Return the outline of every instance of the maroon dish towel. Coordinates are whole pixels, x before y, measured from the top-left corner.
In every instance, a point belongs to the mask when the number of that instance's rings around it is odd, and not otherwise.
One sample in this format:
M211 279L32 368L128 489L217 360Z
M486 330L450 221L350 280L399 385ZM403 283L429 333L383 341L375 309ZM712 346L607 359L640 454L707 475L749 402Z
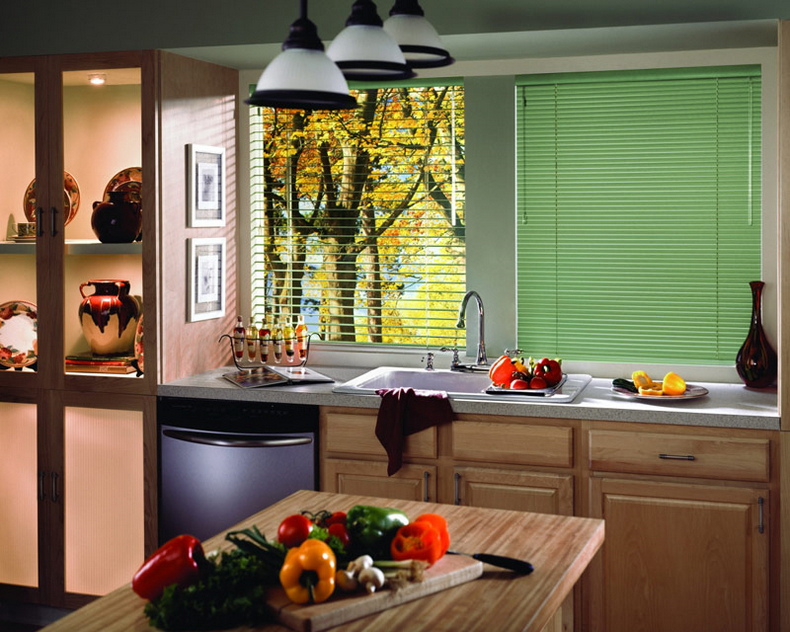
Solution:
M452 408L447 393L438 391L416 391L411 388L397 388L393 389L381 389L376 392L382 399L378 413L375 434L387 452L389 460L388 467L388 475L391 476L401 468L404 437L430 427L452 421Z

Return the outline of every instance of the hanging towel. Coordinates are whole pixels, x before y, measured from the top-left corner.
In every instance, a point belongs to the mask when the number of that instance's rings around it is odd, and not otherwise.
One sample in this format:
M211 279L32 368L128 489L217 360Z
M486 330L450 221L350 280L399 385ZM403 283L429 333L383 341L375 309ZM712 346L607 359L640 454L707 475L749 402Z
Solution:
M388 475L391 476L401 468L404 437L433 426L452 421L452 408L446 392L434 391L416 391L411 388L397 388L393 389L378 389L377 394L382 398L377 418L375 433L389 456Z

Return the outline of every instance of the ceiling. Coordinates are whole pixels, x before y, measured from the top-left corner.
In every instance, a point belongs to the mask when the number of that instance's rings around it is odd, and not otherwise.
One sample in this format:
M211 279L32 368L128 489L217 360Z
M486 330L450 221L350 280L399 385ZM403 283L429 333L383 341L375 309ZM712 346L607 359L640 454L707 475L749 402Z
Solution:
M132 9L128 3L108 0L84 0L80 2L64 2L60 0L38 0L34 2L6 2L0 40L0 55L15 55L157 48L176 50L219 49L234 47L260 47L276 51L287 34L288 27L298 15L298 0L234 0L228 3L209 0L137 0ZM527 33L543 46L555 40L571 41L584 30L594 34L615 29L619 32L648 33L666 25L715 24L728 24L790 19L790 2L786 0L539 0L421 0L422 8L460 61L487 49L479 43L502 41L505 49L512 48L514 39L523 42ZM321 38L328 42L341 30L353 0L313 0L309 6L309 17L316 23ZM266 63L259 57L243 54L232 65L241 68L260 67ZM377 0L379 12L385 19L393 0ZM10 25L35 25L35 37L28 28L10 28Z

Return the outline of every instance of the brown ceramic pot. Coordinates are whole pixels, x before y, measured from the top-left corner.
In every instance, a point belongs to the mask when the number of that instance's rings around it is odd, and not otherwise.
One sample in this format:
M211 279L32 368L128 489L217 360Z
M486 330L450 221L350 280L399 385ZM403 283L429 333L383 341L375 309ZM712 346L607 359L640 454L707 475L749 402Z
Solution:
M123 191L109 191L110 200L102 203L94 201L91 222L91 226L98 239L103 243L130 243L136 240L141 231L142 221L141 209L138 203L127 200Z

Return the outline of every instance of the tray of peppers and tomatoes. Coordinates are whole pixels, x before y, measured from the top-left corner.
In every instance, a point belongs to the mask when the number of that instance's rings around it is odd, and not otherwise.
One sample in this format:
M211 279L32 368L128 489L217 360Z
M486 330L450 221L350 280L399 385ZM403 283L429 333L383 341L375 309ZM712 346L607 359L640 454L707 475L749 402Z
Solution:
M165 543L145 561L132 579L132 590L147 601L145 612L151 626L167 630L219 629L241 625L250 625L273 620L266 600L272 587L280 586L291 603L308 605L325 602L338 592L373 593L384 588L398 589L412 582L421 582L425 571L449 551L450 537L446 520L439 514L427 513L410 520L402 510L384 507L356 505L346 513L323 510L316 513L306 511L286 517L279 526L276 539L268 540L256 526L226 533L225 537L235 548L206 555L198 539L190 535L180 535Z
M537 360L531 357L525 360L524 358L515 359L506 354L499 357L492 365L489 371L489 377L492 381L492 385L486 389L486 393L493 394L506 394L536 396L551 396L559 390L567 379L567 375L562 371L560 358L544 358Z

